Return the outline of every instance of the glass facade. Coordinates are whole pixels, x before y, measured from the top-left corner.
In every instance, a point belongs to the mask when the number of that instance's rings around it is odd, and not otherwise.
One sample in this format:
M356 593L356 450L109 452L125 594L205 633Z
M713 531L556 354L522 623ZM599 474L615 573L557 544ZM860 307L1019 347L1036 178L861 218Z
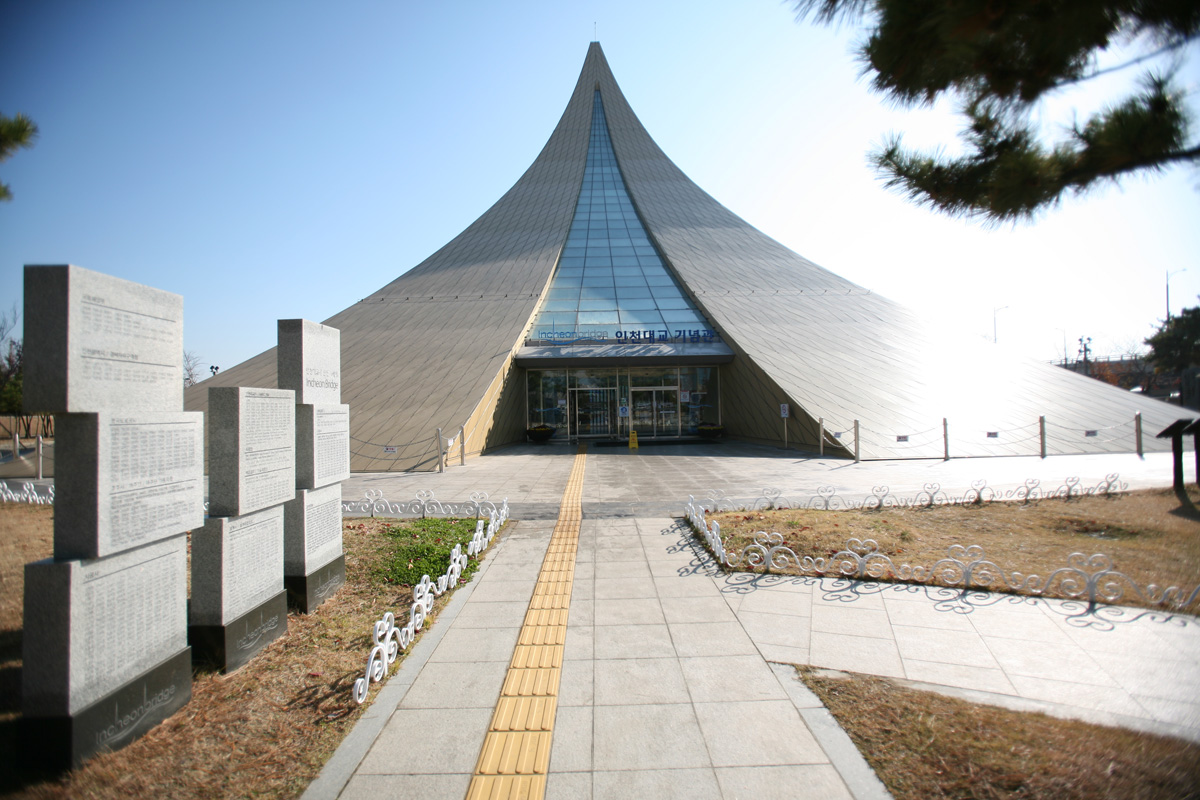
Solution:
M603 341L607 343L690 342L715 341L713 328L680 288L650 240L634 208L618 168L607 127L599 90L594 93L593 118L583 183L573 221L552 282L530 334L531 343L556 344Z
M700 423L720 423L718 369L714 366L531 369L526 371L528 426L546 424L561 430L569 437L625 438L635 429L641 437L675 437L695 434Z

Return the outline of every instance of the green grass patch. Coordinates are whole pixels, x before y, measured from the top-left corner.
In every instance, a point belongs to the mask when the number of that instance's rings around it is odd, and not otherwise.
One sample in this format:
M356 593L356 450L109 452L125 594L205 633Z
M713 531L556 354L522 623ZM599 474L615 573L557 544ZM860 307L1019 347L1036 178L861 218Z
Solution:
M392 549L379 568L376 577L388 584L411 586L417 584L425 574L434 580L447 571L450 554L455 545L461 545L464 553L476 530L476 519L456 519L426 518L402 521L385 529L382 533ZM466 581L478 569L478 560L472 559L460 577Z

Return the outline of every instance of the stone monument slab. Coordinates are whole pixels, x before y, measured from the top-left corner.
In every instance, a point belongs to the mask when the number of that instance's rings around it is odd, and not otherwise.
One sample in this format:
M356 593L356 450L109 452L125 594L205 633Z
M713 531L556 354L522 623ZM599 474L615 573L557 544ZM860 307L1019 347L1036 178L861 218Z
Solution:
M289 604L303 613L309 613L333 594L345 581L345 564L342 546L342 532L341 485L337 484L315 490L298 490L296 498L285 505L285 549L284 584L287 590Z
M280 505L259 512L237 517L210 517L204 527L192 533L192 594L190 610L190 624L225 625L242 616L283 591L284 557L284 506Z
M285 504L284 575L305 575L326 564L342 554L342 492L340 484L313 490L297 490L295 499Z
M204 528L192 533L192 595L188 636L197 662L213 665L224 671L231 671L243 665L267 644L287 631L287 603L283 580L284 544L284 505L279 505L252 514L235 517L210 517Z
M54 524L54 554L58 559L92 559L116 553L200 527L204 522L203 495L203 414L192 412L143 412L135 414L60 414L56 416L57 437L56 504Z
M350 475L349 405L318 405L302 404L296 406L296 472L297 488L316 489L346 480Z
M336 405L341 403L341 358L339 329L302 319L278 320L277 383L279 388L295 390L297 404L322 405Z
M187 536L182 534L96 560L45 560L26 564L23 645L23 714L28 717L70 718L187 649Z
M29 413L180 411L183 407L183 300L181 296L70 265L24 267L25 368L23 382L23 407Z
M233 387L217 387L209 390L208 438L209 442L209 513L213 516L240 516L286 502L295 496L295 413L294 392L286 390Z

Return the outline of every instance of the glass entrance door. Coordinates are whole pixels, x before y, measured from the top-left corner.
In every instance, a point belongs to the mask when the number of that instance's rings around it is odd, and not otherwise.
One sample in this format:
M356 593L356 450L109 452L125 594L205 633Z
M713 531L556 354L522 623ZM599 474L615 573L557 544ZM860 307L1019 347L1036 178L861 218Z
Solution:
M678 436L680 432L679 393L677 388L631 389L631 427L640 437L659 436Z
M570 406L569 413L573 424L571 432L574 436L586 437L593 436L607 436L615 434L616 408L616 388L611 389L573 389L569 391Z

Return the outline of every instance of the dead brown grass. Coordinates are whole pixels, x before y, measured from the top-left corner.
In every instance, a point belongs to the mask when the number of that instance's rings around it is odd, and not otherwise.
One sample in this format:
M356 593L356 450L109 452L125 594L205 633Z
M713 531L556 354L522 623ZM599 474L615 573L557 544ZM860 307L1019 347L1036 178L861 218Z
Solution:
M741 553L759 531L778 532L798 556L828 557L844 549L849 538L876 540L880 552L891 557L894 563L931 566L945 556L952 545L980 545L988 557L1008 573L1045 576L1068 564L1068 556L1074 552L1107 554L1119 570L1141 585L1176 586L1191 592L1200 581L1200 518L1169 490L1148 490L1102 497L1092 496L1068 500L1048 499L1028 504L1006 502L978 505L868 511L831 511L800 509L729 512L709 516L720 523L725 546L730 553ZM1121 602L1144 606L1145 601L1129 593ZM1192 501L1200 504L1200 490L1191 488ZM776 572L797 574L794 565Z
M800 675L842 726L897 800L925 800L929 798L986 798L998 800L1094 800L1164 800L1200 797L1200 746L1181 740L977 704L900 686L887 678L843 673L841 678L807 667L799 667Z
M348 583L312 615L289 614L287 633L263 650L252 662L233 674L196 672L191 701L174 716L125 749L93 758L78 770L59 776L36 772L15 761L20 703L22 565L52 553L52 508L5 504L0 505L0 746L0 793L10 797L47 798L87 797L126 800L130 797L213 798L234 796L295 797L302 793L366 707L353 704L351 686L363 672L370 647L370 627L386 611L407 609L411 602L410 588L381 584L372 578L388 548L378 531L396 520L352 520L343 525Z

